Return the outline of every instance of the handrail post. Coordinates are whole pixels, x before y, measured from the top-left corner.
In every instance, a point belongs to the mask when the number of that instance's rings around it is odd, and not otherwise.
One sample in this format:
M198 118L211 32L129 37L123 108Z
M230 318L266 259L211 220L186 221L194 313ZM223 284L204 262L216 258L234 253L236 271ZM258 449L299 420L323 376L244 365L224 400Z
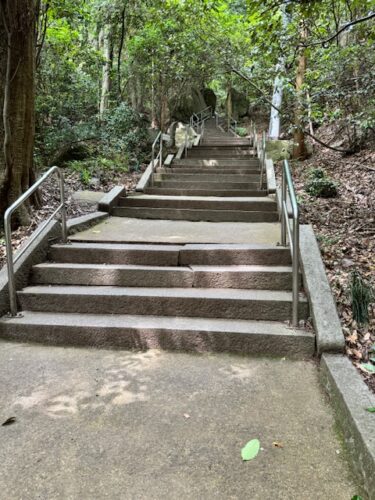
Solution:
M62 239L63 243L67 243L68 239L67 229L66 214L65 195L64 182L64 178L60 170L59 169L60 190L61 208L61 217L62 235Z
M5 228L6 249L7 257L8 284L8 288L10 307L10 312L11 316L17 316L17 302L15 280L14 272L13 251L11 241L11 230L10 219L11 213L7 212L6 211L4 220Z
M292 322L294 327L298 327L299 323L299 266L299 225L298 216L293 218L293 259L292 263L293 283L293 299Z
M187 157L187 153L188 139L188 130L186 126L185 129L185 158Z
M283 165L282 172L282 179L281 200L281 244L282 246L286 246L286 222L285 218L284 208L287 202L286 189L286 184L285 165Z
M163 135L161 135L160 138L160 154L159 163L159 167L162 168L163 160Z

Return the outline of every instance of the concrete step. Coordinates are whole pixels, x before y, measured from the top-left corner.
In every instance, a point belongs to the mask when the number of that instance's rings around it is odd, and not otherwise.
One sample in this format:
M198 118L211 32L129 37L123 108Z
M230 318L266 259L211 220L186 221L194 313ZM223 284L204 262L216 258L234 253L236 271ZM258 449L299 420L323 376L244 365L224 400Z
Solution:
M246 147L251 147L251 143L250 139L234 138L233 139L226 137L217 137L211 136L203 139L198 147L209 147L207 148L216 147L235 147L239 146Z
M256 320L275 321L286 321L290 319L292 312L292 292L285 291L222 289L178 288L132 288L105 286L45 286L41 285L28 287L18 293L18 298L23 310L47 312L94 314L121 314L174 316ZM300 318L305 320L308 316L308 305L306 300L301 294L300 301Z
M157 187L148 187L144 189L144 194L175 196L198 196L221 197L264 197L268 196L268 192L266 190L248 189L204 189L196 187L194 188L175 188Z
M74 243L69 245L57 244L51 246L49 256L51 261L59 262L80 263L113 264L149 265L166 266L177 266L179 258L179 251L184 247L175 245L129 244L95 243Z
M251 146L250 141L246 140L239 139L233 138L235 139L231 139L224 144L213 144L215 145L201 143L197 146L193 146L192 150L199 151L204 151L210 150L208 151L214 150L219 152L236 151L248 151Z
M222 210L257 211L277 211L277 202L270 198L237 198L221 197L177 196L138 195L130 196L126 197L120 197L118 200L118 206L129 207L145 207L168 208L174 208Z
M272 290L290 290L292 285L292 271L290 266L177 266L173 267L159 266L115 265L91 264L58 263L47 262L33 266L31 280L32 284L61 285L112 286L131 287L141 287L212 288L265 289Z
M155 349L200 352L229 352L241 354L303 358L314 356L315 340L313 333L300 329L294 329L281 322L267 322L243 320L208 319L204 318L123 315L54 313L23 311L22 317L0 319L0 330L2 338L58 345L66 345L129 349Z
M236 159L224 158L208 159L190 158L174 159L172 165L173 166L188 166L199 167L203 166L212 167L252 168L255 166L259 168L259 162L258 158L252 157L246 159L240 158Z
M50 247L50 258L51 262L70 263L139 265L152 266L160 266L223 265L271 265L282 266L291 264L290 249L271 245L256 244L252 245L244 244L196 244L174 245L136 244L101 243L86 243L76 242L69 244L55 244Z
M278 266L291 265L291 257L289 248L269 245L257 244L252 245L242 244L207 244L209 245L200 244L196 245L190 244L184 246L180 253L179 261L180 265L209 265L213 266L244 265L261 265Z
M214 174L211 172L205 172L201 170L199 173L165 172L159 172L154 175L154 179L157 183L159 181L186 182L190 181L197 182L213 182L211 181L226 183L236 182L251 183L255 183L260 181L260 173L250 174L247 173L243 174L238 174L222 173Z
M196 180L182 181L154 181L152 185L154 187L168 188L177 189L204 189L212 191L215 190L227 190L229 191L238 189L243 190L257 190L259 186L259 182L241 182L240 180L237 182L216 182L215 180L209 181L200 181L197 177Z
M249 159L254 157L254 152L251 150L244 150L236 149L224 151L221 151L213 149L208 149L204 151L192 148L193 149L188 150L188 158L209 159L214 159L218 158L223 159L223 158L234 159L240 158L244 159L245 158L249 158Z
M146 219L186 220L191 221L229 222L276 222L280 219L277 211L271 212L228 210L191 209L183 208L166 208L144 207L115 207L112 211L112 216L122 217Z
M189 174L196 174L225 175L231 174L248 175L260 175L260 168L256 167L257 168L250 167L244 168L222 167L212 167L208 166L202 167L191 167L177 166L173 165L170 167L158 168L156 173L169 174L182 174L180 173Z

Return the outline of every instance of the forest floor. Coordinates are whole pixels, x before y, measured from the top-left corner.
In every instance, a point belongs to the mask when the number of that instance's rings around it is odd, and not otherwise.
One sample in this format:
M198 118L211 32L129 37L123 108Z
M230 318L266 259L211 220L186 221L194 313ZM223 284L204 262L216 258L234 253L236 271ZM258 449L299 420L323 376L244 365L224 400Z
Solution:
M348 157L319 146L315 147L314 154L305 162L293 162L293 176L301 211L301 223L312 224L317 237L331 288L335 296L339 314L346 340L346 353L362 374L369 387L375 392L375 373L371 374L362 366L375 356L375 302L371 307L369 325L358 325L353 318L349 285L352 271L356 270L375 288L375 195L374 191L375 177L375 151L369 149ZM328 176L336 182L338 189L338 196L334 198L321 198L310 196L305 190L305 185L308 180L311 169L322 168Z
M91 183L83 182L80 173L64 168L65 192L67 211L68 218L72 218L96 211L96 204L85 203L72 197L74 193L81 190L87 190L108 192L114 187L118 185L124 185L127 191L134 191L135 187L143 172L143 169L137 172L121 173L115 176L113 171L102 173L98 179L93 179ZM13 249L17 250L35 229L41 223L47 218L60 203L60 194L57 179L50 177L43 185L40 191L42 199L42 208L33 211L30 225L21 227L14 231L12 241ZM5 263L6 259L5 243L3 230L0 227L0 270Z

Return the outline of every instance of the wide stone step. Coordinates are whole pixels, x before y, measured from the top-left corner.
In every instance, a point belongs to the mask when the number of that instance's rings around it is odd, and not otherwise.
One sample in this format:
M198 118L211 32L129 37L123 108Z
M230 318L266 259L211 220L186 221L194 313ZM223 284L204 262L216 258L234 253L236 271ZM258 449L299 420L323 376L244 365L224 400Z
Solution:
M75 243L66 245L60 244L52 245L50 249L50 260L57 262L91 263L104 264L120 264L143 265L172 266L177 266L179 259L179 251L184 247L175 245L129 244L93 243Z
M266 190L248 189L204 189L196 187L197 188L175 188L157 187L148 187L144 189L144 193L156 195L179 196L195 196L238 197L264 197L268 196L268 192Z
M243 320L208 319L204 318L123 315L54 313L23 311L22 317L0 319L0 330L2 338L57 345L87 346L109 348L136 349L157 349L199 352L230 352L242 354L286 356L298 359L314 356L315 340L313 333L300 329L293 329L280 322L267 322Z
M252 245L242 244L210 244L206 245L202 244L190 244L184 246L180 253L179 261L180 265L220 265L271 265L282 266L291 264L291 256L289 248L269 245L256 244Z
M292 310L292 299L291 292L258 290L178 288L139 288L83 286L40 286L29 286L17 294L23 310L48 312L111 314L149 315L198 317L276 321L286 321L291 318ZM306 319L308 315L308 305L306 299L301 295L299 307L300 318Z
M157 169L157 173L170 174L172 173L177 174L183 173L186 174L195 174L226 175L230 174L249 175L260 175L260 168L246 167L248 168L219 167L211 166L191 167L175 166L173 163L171 167L165 167Z
M153 187L169 188L176 189L196 189L219 190L229 190L229 191L238 189L245 190L256 190L259 186L259 182L241 182L240 180L237 182L216 182L215 180L209 181L204 181L200 182L198 178L197 180L177 181L153 181Z
M239 139L233 138L233 139L225 137L208 137L202 140L199 147L205 147L209 148L216 147L236 147L240 146L245 147L251 147L251 143L250 139Z
M222 173L214 174L210 172L206 173L201 171L200 173L194 173L170 172L166 173L162 172L154 174L154 180L157 181L188 182L188 181L199 182L224 182L229 184L232 182L255 183L260 181L260 173L250 174L247 173L243 174L232 174Z
M172 165L183 166L191 166L198 167L202 166L213 167L224 167L247 168L253 168L254 166L259 167L259 162L258 158L252 157L245 159L241 158L235 159L223 159L219 158L209 159L200 159L190 158L174 159Z
M277 211L277 206L276 201L269 198L247 198L243 199L223 197L208 197L190 196L192 197L145 195L131 195L127 197L120 197L118 201L118 206L135 207L175 208L198 209L222 210L257 211Z
M136 244L88 243L75 242L70 244L55 244L50 247L50 260L54 262L67 263L112 264L157 266L166 266L217 265L279 265L283 266L291 264L290 248L268 245L256 244L252 245L242 244L195 244L173 245Z
M230 141L224 144L207 144L201 143L197 146L195 146L190 150L199 151L205 151L209 150L209 151L213 150L221 152L234 151L247 151L251 148L251 144L249 140L230 139Z
M260 289L277 290L290 290L292 285L292 271L290 266L182 266L176 267L156 266L116 265L90 264L56 263L48 262L33 266L31 278L33 284L60 285L72 285L138 287L215 288Z
M280 219L277 212L271 212L228 210L191 209L183 208L166 208L144 207L116 207L111 211L114 216L122 217L148 219L186 220L193 221L228 222L276 222Z
M234 159L238 158L250 158L254 157L254 152L251 150L235 150L221 151L213 149L208 149L205 151L194 149L189 149L188 152L188 158L210 159L223 158L230 158Z

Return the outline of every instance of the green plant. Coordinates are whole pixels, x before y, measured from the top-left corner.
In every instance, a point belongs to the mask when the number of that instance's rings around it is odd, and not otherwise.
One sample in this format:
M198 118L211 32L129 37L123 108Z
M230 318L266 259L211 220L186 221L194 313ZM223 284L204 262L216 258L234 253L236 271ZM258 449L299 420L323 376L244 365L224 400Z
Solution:
M326 174L321 168L314 168L309 171L308 176L308 180L305 185L305 191L312 196L317 197L329 198L336 197L338 193L337 184L329 177Z
M362 276L357 270L356 270L351 273L350 284L349 286L350 290L353 317L358 324L367 324L369 321L369 306L374 299L374 294L371 286Z
M241 137L246 137L248 134L247 129L244 127L236 127L236 131L237 135L239 135Z
M89 170L87 168L83 168L80 173L81 182L85 185L88 186L90 182L91 178L91 174Z
M308 170L308 176L311 180L320 179L321 179L327 176L326 175L323 169L319 168L312 168Z

